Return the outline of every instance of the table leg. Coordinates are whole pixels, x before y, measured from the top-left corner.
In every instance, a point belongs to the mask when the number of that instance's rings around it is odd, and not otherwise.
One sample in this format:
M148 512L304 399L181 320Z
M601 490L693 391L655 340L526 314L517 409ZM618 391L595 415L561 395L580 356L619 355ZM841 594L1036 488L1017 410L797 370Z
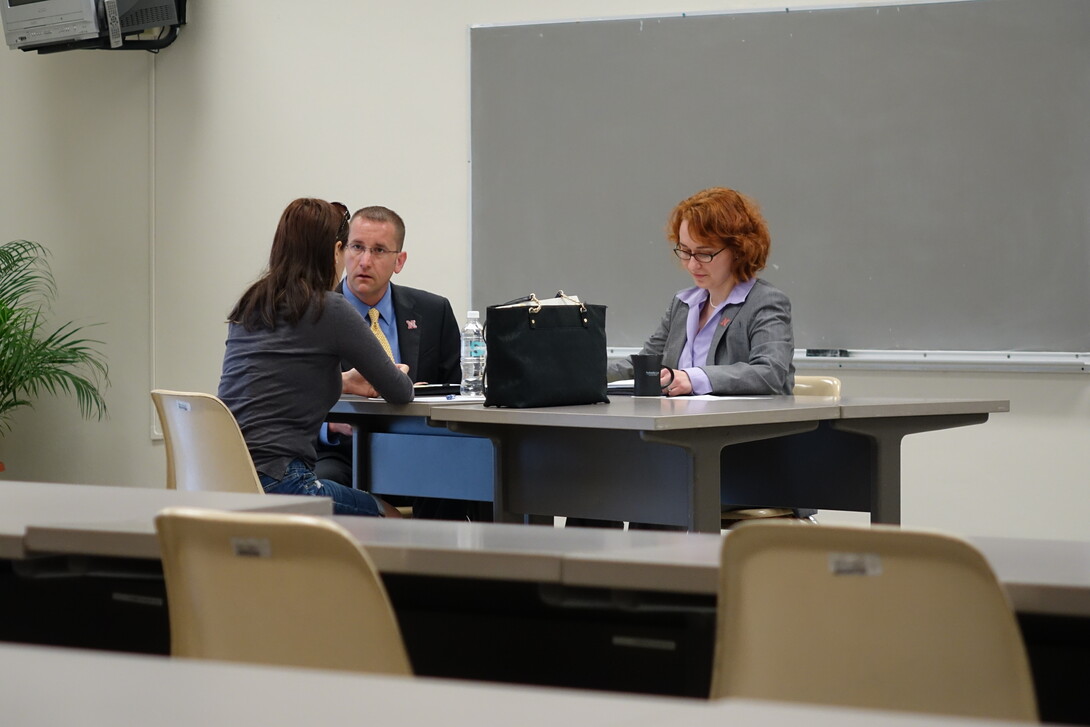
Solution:
M989 418L987 413L908 417L840 419L829 422L833 429L868 437L875 445L871 448L872 468L874 479L871 485L871 523L900 525L901 519L901 442L904 436L915 433L953 428L983 423Z
M369 490L370 483L362 480L367 477L367 473L362 464L368 461L367 454L367 434L353 424L352 449L352 486L357 489Z
M511 512L507 505L507 499L503 485L506 476L502 437L489 427L476 427L471 424L456 422L449 422L444 425L451 431L489 439L493 448L493 522L502 523L521 523L530 522L525 514Z
M688 480L690 493L688 529L698 532L719 533L721 528L720 484L720 458L723 448L730 445L809 432L817 428L818 422L791 422L732 427L725 429L694 429L667 431L644 431L640 433L641 439L648 442L671 445L682 449L688 454L689 466Z

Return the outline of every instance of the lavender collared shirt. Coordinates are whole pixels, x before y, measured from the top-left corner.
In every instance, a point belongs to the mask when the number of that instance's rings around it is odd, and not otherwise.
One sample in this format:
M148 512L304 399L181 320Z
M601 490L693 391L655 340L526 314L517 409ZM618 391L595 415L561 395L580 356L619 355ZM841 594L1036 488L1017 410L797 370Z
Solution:
M679 369L685 371L689 377L692 387L692 393L696 395L707 394L713 390L706 373L699 367L707 362L711 345L724 308L729 305L743 303L758 280L754 277L748 281L736 284L724 302L717 306L713 306L713 312L701 330L697 330L702 309L705 304L709 304L709 294L706 290L694 286L677 294L678 299L689 306L686 327L686 340L679 359Z

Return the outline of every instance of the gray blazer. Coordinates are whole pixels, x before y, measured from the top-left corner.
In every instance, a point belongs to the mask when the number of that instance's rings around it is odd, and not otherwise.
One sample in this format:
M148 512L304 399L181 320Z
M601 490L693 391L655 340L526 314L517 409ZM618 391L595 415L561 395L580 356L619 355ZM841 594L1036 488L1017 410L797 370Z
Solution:
M784 293L759 278L743 304L728 305L722 313L721 324L716 330L707 360L700 368L707 373L714 395L740 395L791 394L794 386L794 346L790 301ZM686 338L686 322L690 307L675 296L657 329L640 351L644 354L663 354L663 366L676 369ZM631 359L627 358L610 364L609 380L633 378Z

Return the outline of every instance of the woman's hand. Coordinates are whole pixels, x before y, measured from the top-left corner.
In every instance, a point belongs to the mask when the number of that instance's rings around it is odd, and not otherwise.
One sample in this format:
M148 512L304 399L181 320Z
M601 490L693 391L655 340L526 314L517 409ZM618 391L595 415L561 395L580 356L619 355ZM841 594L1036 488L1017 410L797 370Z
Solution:
M376 398L380 396L377 391L366 378L355 369L342 372L342 393L362 396L372 398Z
M366 378L355 369L342 372L342 393L362 396L370 398L379 398L381 395ZM408 375L409 368L407 364L394 364L403 373Z
M688 375L684 370L673 370L673 380L668 387L664 388L663 393L671 397L688 395L692 393L692 385ZM670 369L664 369L660 374L660 385L665 386L670 377Z

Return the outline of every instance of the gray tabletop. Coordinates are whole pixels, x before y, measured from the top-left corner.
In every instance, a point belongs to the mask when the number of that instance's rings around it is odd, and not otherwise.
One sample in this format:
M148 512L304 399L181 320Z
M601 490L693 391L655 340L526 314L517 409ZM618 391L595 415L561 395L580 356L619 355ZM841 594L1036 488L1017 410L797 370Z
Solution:
M382 573L523 581L576 586L711 595L717 593L722 536L711 534L552 527L437 521L406 521L334 516L368 552ZM1090 543L971 536L968 540L984 554L1007 591L1017 611L1090 617ZM25 543L30 553L159 558L152 513L141 519L29 526Z
M524 409L512 409L467 405L436 408L430 415L433 421L484 424L549 426L561 427L660 431L830 419L839 417L839 408L835 399L824 397L692 397L670 398L616 396L607 404L600 404Z
M332 501L327 498L220 492L194 492L152 488L140 488L11 481L0 481L0 558L22 558L26 555L25 539L29 527L51 525L62 526L74 524L92 527L96 524L124 521L151 525L153 517L162 509L171 506L201 507L228 510L259 510L323 515L332 513Z
M258 724L268 727L295 727L301 724L357 724L362 714L368 724L443 725L447 727L491 727L516 723L524 727L552 727L558 724L591 724L653 727L667 724L718 727L725 724L795 727L937 727L951 723L949 717L729 699L715 701L497 684L419 677L392 677L306 669L296 669L0 643L0 666L5 674L0 689L6 723L23 727L48 727L71 723L76 713L80 724L94 727L135 724L180 727L198 724L210 727ZM1004 724L996 721L958 718L957 723L966 727ZM55 685L64 685L59 697Z

